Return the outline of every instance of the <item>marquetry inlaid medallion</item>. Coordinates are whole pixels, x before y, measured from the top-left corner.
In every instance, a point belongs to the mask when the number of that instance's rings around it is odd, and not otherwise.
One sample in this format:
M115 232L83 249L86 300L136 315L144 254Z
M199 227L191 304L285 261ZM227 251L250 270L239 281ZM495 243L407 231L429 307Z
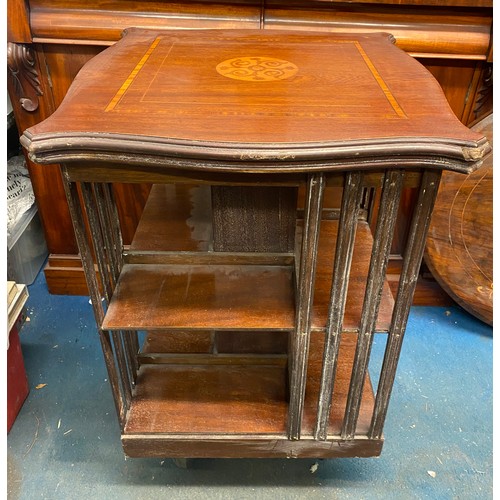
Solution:
M260 56L253 56L251 57L240 57L226 60L217 65L216 69L219 74L228 78L247 81L270 81L283 80L294 76L298 71L298 67L294 64L288 61L270 57Z

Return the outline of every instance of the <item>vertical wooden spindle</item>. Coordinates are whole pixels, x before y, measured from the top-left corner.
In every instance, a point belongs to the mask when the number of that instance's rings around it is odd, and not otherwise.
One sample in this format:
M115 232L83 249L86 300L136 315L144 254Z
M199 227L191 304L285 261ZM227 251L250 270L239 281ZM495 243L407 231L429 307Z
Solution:
M110 239L103 236L109 231L109 226L106 225L106 221L99 217L98 208L96 208L96 199L93 195L92 186L88 183L81 183L82 194L84 201L90 229L92 234L93 247L100 274L106 300L109 305L113 291L114 281L111 275L111 264L109 260L109 252L105 252L105 241ZM111 334L115 353L120 375L120 379L124 397L125 406L128 408L131 401L131 379L129 375L127 363L126 348L122 343L120 333L113 331Z
M112 188L112 184L106 183L100 183L98 188L101 192L102 199L104 203L104 213L109 224L111 241L110 246L110 251L114 251L113 270L116 274L115 281L117 281L123 266L123 242L118 211ZM140 349L137 331L133 330L124 332L125 337L125 341L128 345L127 353L129 354L132 381L135 382L139 365L137 355Z
M80 185L89 227L92 235L92 240L94 251L104 295L107 304L108 306L113 293L112 280L110 274L108 262L104 249L104 243L102 229L97 213L91 186L89 183L81 183Z
M358 215L363 193L363 176L361 172L348 172L345 178L341 210L338 228L329 310L325 336L325 341L316 424L314 434L315 439L326 440L327 432L338 353L348 285L348 281L354 246Z
M76 239L78 245L95 317L103 350L105 361L114 401L121 428L123 429L125 420L125 406L120 391L119 378L115 363L108 332L102 330L101 327L104 317L104 311L101 299L101 294L95 270L91 248L87 237L82 209L76 184L70 181L67 172L63 166L62 172L63 184L73 225Z
M138 350L135 344L135 340L137 337L137 332L132 330L122 331L123 341L125 346L125 350L128 360L128 365L130 373L130 379L133 386L137 378L138 364L138 358L137 360Z
M311 316L314 291L314 283L321 216L323 196L325 185L325 176L321 172L308 176L301 252L297 292L295 330L292 334L293 336L291 358L290 394L288 421L288 437L295 440L300 439L301 427L305 393L310 335Z
M374 411L368 437L372 439L381 439L390 397L394 381L404 334L413 297L417 282L419 270L425 246L426 237L434 204L438 190L441 175L441 171L425 171L422 177L418 199L415 207L405 251L402 270L388 338L376 396Z
M114 221L110 213L105 194L105 187L108 187L101 183L94 183L93 185L96 202L97 212L100 223L103 229L103 234L104 246L110 271L110 275L113 288L114 288L120 272L119 259L117 255L118 251L121 253L121 249L117 249L117 244L114 226L119 221Z
M383 186L368 275L354 360L341 435L343 439L354 439L360 409L363 390L378 314L386 272L403 185L404 172L399 170L389 170L384 177Z
M112 184L107 183L107 184L102 183L101 187L106 208L107 208L109 216L111 232L114 241L116 254L116 258L118 265L118 273L120 273L123 265L123 242L117 205L113 193Z

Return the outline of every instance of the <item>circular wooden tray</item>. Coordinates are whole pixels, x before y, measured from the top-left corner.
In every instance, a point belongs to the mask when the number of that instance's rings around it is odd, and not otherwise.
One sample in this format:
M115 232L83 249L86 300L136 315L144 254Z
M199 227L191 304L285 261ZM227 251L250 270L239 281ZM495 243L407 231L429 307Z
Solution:
M455 301L472 314L487 323L492 325L493 319L493 161L491 153L485 159L483 165L475 172L467 176L450 172L444 173L432 218L426 248L425 261L433 275L443 288ZM476 124L472 129L484 134L492 145L493 131L493 115L491 114Z

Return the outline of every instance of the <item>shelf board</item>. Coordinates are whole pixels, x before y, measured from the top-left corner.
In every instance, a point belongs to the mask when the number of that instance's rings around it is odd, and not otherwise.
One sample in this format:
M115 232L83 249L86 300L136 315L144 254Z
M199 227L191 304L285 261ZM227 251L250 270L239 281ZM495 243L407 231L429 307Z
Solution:
M212 240L210 187L206 185L172 184L153 184L130 247L134 251L199 251L203 252L208 250Z
M242 439L251 445L252 441L272 440L286 441L286 424L288 409L285 387L286 383L286 368L282 366L254 366L246 364L241 366L213 365L142 365L139 371L137 382L122 439L126 452L133 454L141 435L144 441L166 438L166 442L177 441L175 454L186 452L190 445L202 436L221 437L228 443ZM328 431L330 456L335 450L330 441L340 441L339 435L346 402L357 336L353 334L344 334L341 341L335 387ZM311 342L302 435L306 441L312 437L318 396L323 350L323 333L313 332ZM368 375L365 382L356 437L365 442L369 449L375 448L366 437L374 405L373 390ZM169 456L166 450L152 446L149 453L164 453ZM260 450L261 455L248 456L274 456L272 449ZM321 450L321 443L315 442ZM347 447L341 452L346 454Z
M104 330L193 329L219 329L246 330L250 329L277 330L291 330L294 326L294 305L292 277L292 268L280 266L247 266L147 265L129 264L124 266L102 326Z

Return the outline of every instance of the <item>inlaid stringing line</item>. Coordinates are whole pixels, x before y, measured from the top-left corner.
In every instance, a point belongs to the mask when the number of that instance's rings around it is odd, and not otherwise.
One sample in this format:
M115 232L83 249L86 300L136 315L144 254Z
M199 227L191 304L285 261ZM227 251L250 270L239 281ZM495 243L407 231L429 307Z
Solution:
M358 41L353 41L363 59L370 70L375 79L384 93L386 97L396 113L403 118L408 118L404 112L391 92L387 86L385 82L378 72L375 66Z
M167 53L166 53L161 62L162 63L158 65L158 68L155 73L146 89L142 95L140 99L140 103L145 102L145 96L148 94L151 87L156 79L166 60L169 56L175 44L175 42L170 45L170 46Z
M152 53L161 40L161 37L157 37L150 46L144 55L125 81L115 95L106 108L104 112L112 111L116 106L132 83L141 69L145 64Z
M476 183L472 186L460 211L460 235L466 254L480 273L487 281L491 282L492 278L486 274L474 259L465 243L466 239L464 233L464 220L468 202L477 187L489 173L487 170ZM463 265L463 269L473 282L477 283L473 275L469 270L467 265L461 260L452 236L452 232L449 232L448 238L454 253L456 259ZM452 204L450 208L448 218L449 222L448 226L451 231L452 223L452 213L458 198L463 192L461 191L468 179L467 177L462 183L459 190L455 194Z

